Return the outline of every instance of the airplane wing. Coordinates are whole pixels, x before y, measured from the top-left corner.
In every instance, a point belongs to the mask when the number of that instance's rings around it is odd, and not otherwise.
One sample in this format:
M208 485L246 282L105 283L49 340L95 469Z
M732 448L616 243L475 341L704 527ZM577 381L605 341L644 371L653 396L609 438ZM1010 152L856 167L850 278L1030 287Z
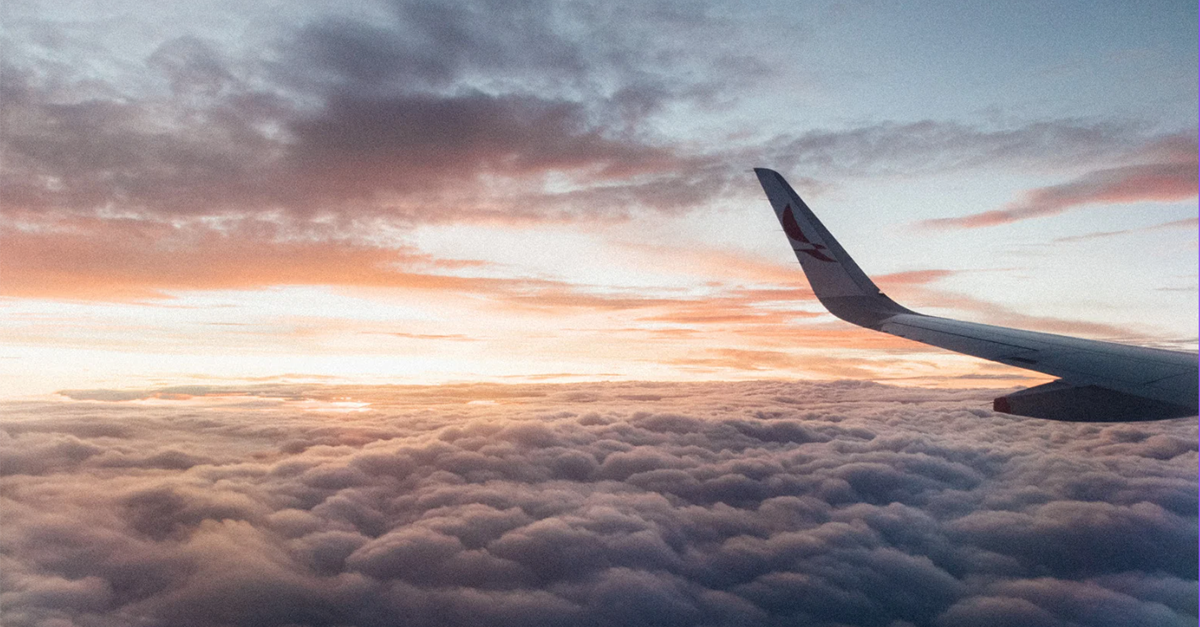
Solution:
M1059 377L1056 381L997 398L993 410L1009 414L1057 420L1093 422L1154 420L1198 415L1198 355L954 320L921 314L901 306L881 292L777 172L759 167L754 170L818 299L833 315L857 325L957 352Z

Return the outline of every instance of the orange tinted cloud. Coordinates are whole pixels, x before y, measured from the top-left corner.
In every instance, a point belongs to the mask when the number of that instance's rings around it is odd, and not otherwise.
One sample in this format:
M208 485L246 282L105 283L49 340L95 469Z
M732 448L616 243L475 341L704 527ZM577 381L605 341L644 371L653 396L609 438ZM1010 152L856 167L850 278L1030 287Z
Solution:
M194 226L181 227L135 220L81 220L47 229L5 229L0 250L0 292L6 296L118 301L163 298L175 290L257 289L277 285L336 285L484 291L498 284L537 284L533 280L474 278L429 272L478 264L470 261L437 260L410 250L367 246L341 240L279 240L266 228L241 225L244 230L223 230ZM404 268L420 268L427 271L415 272Z
M888 334L869 330L839 321L834 321L830 315L828 324L787 325L769 324L746 326L737 330L736 337L765 345L829 349L845 349L915 353L937 352L941 350L927 345Z
M1138 159L1153 159L1148 163L1142 162L1093 171L1066 183L1034 189L1026 193L1024 198L1003 208L955 218L942 218L923 221L918 225L930 228L974 228L992 226L1033 218L1059 214L1075 208L1091 204L1107 204L1141 202L1168 202L1183 201L1198 196L1198 167L1196 138L1177 137L1158 143L1142 151Z
M658 271L667 271L680 274L707 278L711 280L727 280L766 283L806 284L799 266L794 263L778 263L740 251L725 250L707 247L654 245L638 243L622 243L621 247L628 258L639 260ZM783 242L782 230L779 239Z
M879 286L888 287L922 285L934 282L952 275L954 271L941 269L926 269L928 270L905 271L878 276L875 281Z
M705 351L700 355L673 359L667 362L679 366L763 372L770 371L786 371L803 372L831 377L869 379L876 373L868 366L880 364L866 359L851 357L837 357L822 355L799 355L777 350L757 350L730 348L718 348Z

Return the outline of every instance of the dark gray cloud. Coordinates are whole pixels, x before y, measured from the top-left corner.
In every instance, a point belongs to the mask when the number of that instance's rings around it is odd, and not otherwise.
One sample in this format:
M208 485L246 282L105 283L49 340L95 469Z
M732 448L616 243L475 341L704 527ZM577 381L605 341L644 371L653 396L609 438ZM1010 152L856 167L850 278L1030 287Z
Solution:
M850 382L822 384L758 382L695 384L480 385L384 387L276 385L111 392L70 391L76 401L8 404L0 433L4 520L1 585L6 624L151 625L633 624L662 625L1185 625L1196 621L1197 522L1196 423L1187 420L1128 425L1057 423L1000 416L977 408L995 393L985 390L929 390ZM370 403L364 412L343 413L345 398Z
M316 212L357 215L383 213L399 219L441 220L444 201L455 201L459 218L480 212L445 193L475 190L482 176L513 178L517 191L507 204L541 193L541 176L568 172L583 185L660 173L682 158L643 121L666 103L692 98L700 84L717 83L717 75L681 82L659 63L681 42L665 37L650 47L646 25L631 28L627 20L644 14L664 28L701 17L640 6L610 11L547 2L463 3L398 2L389 4L385 20L331 14L281 26L274 42L243 58L230 58L216 42L192 35L166 40L143 60L145 74L160 80L167 89L129 88L120 76L73 73L34 55L18 55L3 72L6 209L11 212L66 210L89 213L120 207L123 213L159 217L273 210L304 217ZM719 65L719 59L692 56L687 63Z
M363 92L425 89L451 86L460 79L485 73L511 79L516 78L567 81L578 85L597 64L606 62L595 54L606 48L621 47L617 37L593 38L596 32L611 29L611 20L582 23L576 7L538 0L485 3L389 2L392 20L374 23L334 16L304 25L283 47L303 63L296 66L279 65L274 71L295 81Z
M32 53L13 55L0 75L0 96L3 100L5 212L33 222L47 211L159 218L269 212L301 222L318 213L350 219L372 216L404 223L477 219L551 219L621 215L634 210L685 211L729 194L751 163L798 170L820 178L937 171L984 166L1112 165L1117 157L1154 139L1154 132L1134 124L1053 120L994 127L942 121L886 122L839 129L819 129L748 145L723 137L707 141L673 138L662 127L664 111L732 99L769 76L770 70L731 55L722 43L744 28L695 4L633 3L599 7L528 0L499 3L390 2L377 9L278 20L278 30L263 45L239 50L195 34L169 38L123 70L150 78L74 70ZM550 188L547 176L571 182ZM15 36L13 43L38 47Z
M352 201L370 202L379 194L415 192L451 182L470 183L480 174L534 176L557 170L589 170L599 178L623 177L661 169L676 162L670 151L612 137L589 121L585 105L524 95L494 96L477 91L450 96L415 95L376 99L337 96L315 117L296 121L291 127L296 144L291 148L292 169L309 182L295 192L300 199L315 193ZM440 220L433 208L425 220Z

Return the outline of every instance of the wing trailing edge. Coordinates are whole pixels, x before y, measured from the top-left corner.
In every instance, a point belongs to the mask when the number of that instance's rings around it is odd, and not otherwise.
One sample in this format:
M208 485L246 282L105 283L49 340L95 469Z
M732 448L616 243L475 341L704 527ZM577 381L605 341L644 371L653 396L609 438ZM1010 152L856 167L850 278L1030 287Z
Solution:
M853 324L957 352L1059 377L1057 381L996 398L993 407L996 412L1055 420L1097 422L1157 420L1197 415L1198 355L995 326L924 315L905 308L882 293L781 176L771 169L754 169L816 297L834 315Z

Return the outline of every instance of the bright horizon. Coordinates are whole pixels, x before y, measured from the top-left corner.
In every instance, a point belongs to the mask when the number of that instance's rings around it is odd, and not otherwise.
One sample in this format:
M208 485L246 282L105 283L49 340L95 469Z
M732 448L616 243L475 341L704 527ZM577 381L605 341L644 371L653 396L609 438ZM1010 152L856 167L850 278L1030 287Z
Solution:
M140 4L12 2L4 18L3 223L0 228L0 397L25 397L72 389L132 389L259 382L382 383L867 379L895 385L1010 388L1048 378L859 329L831 317L814 298L750 169L767 166L783 174L869 275L895 300L918 311L999 325L1184 350L1197 347L1197 17L1194 3L1164 3L1153 13L1131 5L1075 2L1011 10L933 2L909 9L838 4L614 8L568 5L496 13L481 7L424 11L365 2L342 5L267 3L148 10Z

